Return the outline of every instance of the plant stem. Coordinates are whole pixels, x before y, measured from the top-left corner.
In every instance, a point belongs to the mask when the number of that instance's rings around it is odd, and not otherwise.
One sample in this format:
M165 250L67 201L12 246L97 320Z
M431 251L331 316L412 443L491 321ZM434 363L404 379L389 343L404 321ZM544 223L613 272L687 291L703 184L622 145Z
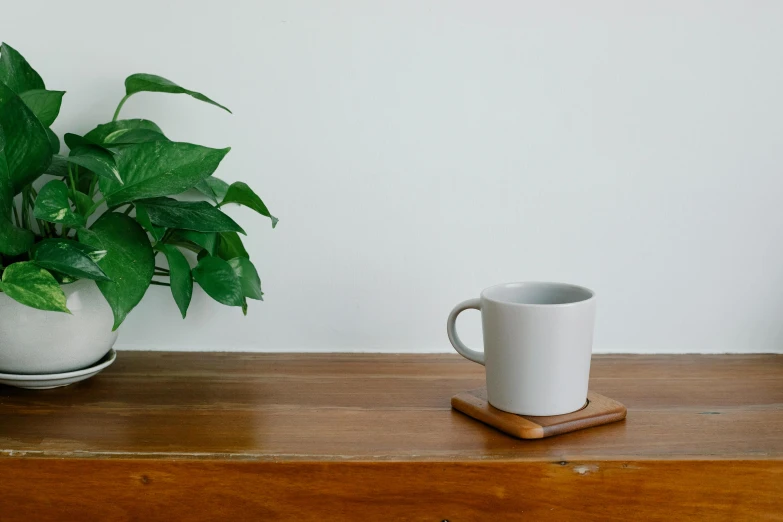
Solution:
M69 163L67 168L68 172L69 180L70 180L71 188L75 193L76 191L76 185L74 180L74 176L73 176L71 164Z
M153 285L161 286L165 286L169 287L172 286L168 283L152 280L151 283Z
M114 114L112 121L113 122L117 120L119 116L120 111L124 104L127 100L132 94L128 94L123 97L118 106Z
M19 216L15 203L12 203L12 207L14 220L16 226L20 226L21 222L20 224Z
M104 197L97 202L88 210L87 214L90 215L94 213L100 206L102 204L106 201Z
M157 270L166 273L166 274L170 273L170 270L162 267L157 267L156 265L155 270Z
M97 182L97 176L93 175L93 177L90 183L90 185L88 195L91 198L93 198L95 194L95 189Z
M27 193L28 205L28 210L30 214L29 222L32 230L32 225L36 219L34 215L35 201L31 192L33 190L31 184Z
M46 235L45 228L45 226L46 222L40 219L36 219L37 227L38 225L39 232L42 236Z
M24 187L22 190L21 207L21 212L22 228L29 229L29 215L27 207L27 201L28 187Z

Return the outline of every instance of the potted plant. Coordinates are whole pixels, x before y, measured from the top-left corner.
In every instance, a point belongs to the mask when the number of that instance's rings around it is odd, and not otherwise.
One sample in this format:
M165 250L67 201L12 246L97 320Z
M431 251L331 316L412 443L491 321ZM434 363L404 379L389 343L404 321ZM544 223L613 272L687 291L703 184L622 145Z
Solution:
M64 134L68 155L60 155L60 141L50 128L59 113L64 91L47 90L41 77L16 50L3 43L0 49L0 374L50 374L87 368L106 355L116 339L118 327L141 300L150 285L167 285L184 319L191 299L194 281L215 301L247 311L247 299L263 299L259 276L241 240L242 227L220 209L229 204L244 205L277 223L259 196L245 182L227 183L212 175L230 148L217 149L169 139L157 124L147 119L120 119L121 108L130 96L140 92L184 94L231 112L201 93L184 88L160 76L134 73L125 80L126 92L110 122L99 125L85 135ZM199 198L177 199L186 191L198 194Z

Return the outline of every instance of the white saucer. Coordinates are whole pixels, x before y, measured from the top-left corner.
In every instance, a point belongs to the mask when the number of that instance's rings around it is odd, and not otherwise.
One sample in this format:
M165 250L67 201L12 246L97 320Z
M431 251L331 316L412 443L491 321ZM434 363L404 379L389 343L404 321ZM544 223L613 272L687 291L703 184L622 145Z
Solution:
M69 385L90 378L109 366L116 360L116 352L112 348L107 354L96 363L88 368L64 373L50 374L10 374L0 373L0 384L8 385L26 389L50 389Z

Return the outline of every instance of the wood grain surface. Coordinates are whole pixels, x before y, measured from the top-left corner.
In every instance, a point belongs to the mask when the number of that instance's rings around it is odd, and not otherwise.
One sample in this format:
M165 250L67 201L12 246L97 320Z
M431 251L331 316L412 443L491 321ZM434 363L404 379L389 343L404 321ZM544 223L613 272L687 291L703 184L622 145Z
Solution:
M629 421L534 442L518 441L451 410L450 398L458 392L484 385L483 368L456 355L276 354L121 352L116 363L97 377L70 387L43 391L29 391L0 386L0 455L18 452L32 455L80 457L153 456L163 458L230 456L254 460L274 459L367 460L517 459L522 460L725 458L783 458L783 356L594 356L590 388L627 405Z
M512 436L523 439L540 439L620 421L625 419L627 411L621 403L592 391L588 392L587 401L584 407L574 412L553 416L524 416L503 411L494 407L489 403L486 386L456 394L450 401L453 408L475 419Z
M594 356L590 388L628 406L627 420L542 440L516 440L451 409L450 400L455 393L484 385L483 368L452 355L278 354L121 352L115 365L94 379L66 388L31 392L0 385L0 520L213 520L231 516L238 520L341 520L377 518L392 520L511 520L532 514L535 520L551 513L553 520L627 520L630 514L639 519L783 519L783 355L714 356Z
M442 522L540 520L564 521L699 520L782 520L783 468L758 461L686 462L671 461L549 462L393 462L379 463L357 462L270 462L139 460L92 460L12 459L0 459L0 506L0 520L7 522L166 520L170 521L274 521L373 520Z

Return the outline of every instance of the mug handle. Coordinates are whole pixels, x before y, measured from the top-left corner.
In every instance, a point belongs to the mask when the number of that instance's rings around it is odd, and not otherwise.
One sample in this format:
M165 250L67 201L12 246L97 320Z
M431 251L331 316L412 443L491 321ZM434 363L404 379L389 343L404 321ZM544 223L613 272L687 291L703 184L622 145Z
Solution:
M458 353L469 360L484 365L485 363L485 354L471 349L464 345L457 334L456 327L456 320L458 315L464 310L471 309L481 310L481 300L477 298L464 301L457 305L450 313L447 320L447 332L450 342Z

